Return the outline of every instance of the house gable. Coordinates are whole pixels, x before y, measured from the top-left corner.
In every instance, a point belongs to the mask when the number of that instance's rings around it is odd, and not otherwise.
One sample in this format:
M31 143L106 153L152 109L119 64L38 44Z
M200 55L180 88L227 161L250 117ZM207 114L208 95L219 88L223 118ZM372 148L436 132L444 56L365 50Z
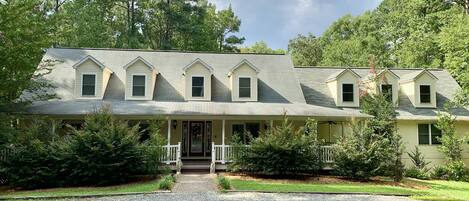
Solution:
M211 86L212 82L211 78L213 73L213 68L203 61L198 58L183 68L184 73L183 73L185 85L185 100L189 100L192 101L196 100L201 101L211 101ZM196 90L202 90L195 94L194 94ZM197 83L198 86L193 86L194 83ZM202 89L195 89L196 87Z
M123 67L126 71L125 92L125 100L152 100L155 87L155 83L157 78L157 71L155 67L150 63L141 57L140 56L130 62ZM143 91L138 93L134 92L137 88L144 88ZM137 79L144 79L144 84L142 87L142 83L137 83ZM137 84L140 86L133 86Z
M333 97L336 106L341 107L359 107L359 93L360 75L359 75L351 69L347 68L337 72L331 75L326 81L329 90ZM353 91L346 91L353 94L351 98L346 100L344 97L344 92L349 89L350 87Z
M106 68L104 64L93 57L89 55L79 60L76 64L72 65L75 70L75 84L74 89L75 98L80 99L102 99L105 91L107 87L108 82L113 72L110 69ZM85 94L84 91L85 85L84 87L84 79L90 82L90 77L94 77L94 94ZM85 83L87 86L91 83Z
M260 70L250 62L244 59L231 69L228 74L230 78L231 92L232 101L258 101L258 79L257 75ZM243 86L240 85L240 82L244 82L242 84Z

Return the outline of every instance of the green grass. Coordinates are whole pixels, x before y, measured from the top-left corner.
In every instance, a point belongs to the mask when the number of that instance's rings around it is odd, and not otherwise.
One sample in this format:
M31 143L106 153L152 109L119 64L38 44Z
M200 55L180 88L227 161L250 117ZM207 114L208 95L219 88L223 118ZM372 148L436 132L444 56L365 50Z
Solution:
M233 187L237 190L257 190L277 192L324 192L335 193L339 192L346 193L355 193L388 194L411 195L415 194L415 190L401 187L380 185L368 184L346 183L330 184L308 183L266 183L254 181L232 180L231 183Z
M396 186L359 183L349 182L351 183L280 183L234 179L230 181L235 190L256 190L278 192L317 192L340 193L359 193L384 194L411 195L411 198L421 200L446 201L458 201L469 200L469 183L465 182L446 181L436 180L431 180L427 181L423 180L406 180L409 182L414 182L422 186L428 186L428 189L419 190L411 188Z
M152 180L150 181L133 183L122 185L103 187L80 187L60 188L42 189L38 190L16 191L0 191L0 198L23 197L36 196L41 197L64 196L92 195L114 194L119 193L124 193L151 192L155 191L159 188L159 184L160 180Z

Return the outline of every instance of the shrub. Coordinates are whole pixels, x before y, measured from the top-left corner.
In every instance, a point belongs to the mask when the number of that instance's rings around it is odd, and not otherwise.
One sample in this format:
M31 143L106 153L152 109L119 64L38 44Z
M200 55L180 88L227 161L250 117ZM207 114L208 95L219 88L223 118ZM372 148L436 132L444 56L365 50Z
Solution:
M469 181L469 169L466 168L464 162L462 161L453 161L446 164L448 165L438 166L434 167L432 172L431 177L437 179L451 180L458 181Z
M406 177L408 177L420 179L429 179L428 173L423 170L416 167L412 167L408 169L406 169L405 174Z
M219 185L222 189L227 190L231 188L231 185L230 180L223 176L219 176L217 177L218 183Z
M438 179L442 179L447 180L449 176L448 173L447 167L446 166L442 166L438 165L438 166L433 167L432 171L430 175L431 178Z
M279 126L269 129L263 133L257 138L252 140L250 147L238 150L234 157L234 163L232 169L238 169L253 173L268 175L287 175L310 174L317 174L322 169L323 163L321 160L321 149L319 141L317 139L316 126L316 122L312 120L308 120L307 126L295 131L291 122L284 118L283 123ZM235 143L234 147L244 147Z
M159 189L166 190L170 190L172 187L175 181L175 179L172 175L168 175L164 177L163 177L160 182L159 185Z
M163 152L162 146L166 143L166 140L161 134L162 121L156 120L149 122L149 139L142 144L141 149L143 152L143 173L147 174L154 175L161 173L165 174L167 172L163 172L160 168L161 163L160 158Z
M386 145L390 144L385 139L373 133L373 132L366 124L366 122L360 122L352 124L352 133L339 141L334 147L334 173L338 175L348 177L348 178L365 180L377 175L382 172L386 167L386 159L388 159L388 151Z
M10 185L26 189L49 187L55 186L63 180L61 168L63 155L59 145L54 141L52 141L53 136L44 132L48 132L49 125L47 120L41 119L37 119L32 122L30 128L18 132L18 135L15 140L14 146L10 148L16 153L8 157L6 161L0 161L0 173L8 181Z
M103 185L121 183L129 180L131 177L144 171L143 157L139 147L137 127L128 128L127 123L115 120L110 112L110 108L105 107L85 118L85 122L84 129L75 132L68 144L69 150L68 157L65 164L70 176L68 177L71 184L80 185Z

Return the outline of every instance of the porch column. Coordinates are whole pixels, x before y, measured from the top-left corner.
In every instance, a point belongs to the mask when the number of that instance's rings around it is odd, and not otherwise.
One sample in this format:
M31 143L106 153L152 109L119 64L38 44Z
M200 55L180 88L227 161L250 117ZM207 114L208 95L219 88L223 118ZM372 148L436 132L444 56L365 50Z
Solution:
M222 164L225 164L225 119L223 119L222 122Z
M171 130L171 119L168 118L167 136L167 160L166 164L170 164L170 146Z

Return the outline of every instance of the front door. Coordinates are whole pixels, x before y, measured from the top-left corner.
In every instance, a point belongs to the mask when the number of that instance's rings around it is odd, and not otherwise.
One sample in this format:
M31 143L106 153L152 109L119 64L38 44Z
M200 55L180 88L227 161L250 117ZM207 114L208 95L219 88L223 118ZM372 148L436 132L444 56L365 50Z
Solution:
M205 131L204 133L205 127L205 122L201 121L192 121L190 122L189 131L189 150L190 156L203 156L204 148L204 137Z

